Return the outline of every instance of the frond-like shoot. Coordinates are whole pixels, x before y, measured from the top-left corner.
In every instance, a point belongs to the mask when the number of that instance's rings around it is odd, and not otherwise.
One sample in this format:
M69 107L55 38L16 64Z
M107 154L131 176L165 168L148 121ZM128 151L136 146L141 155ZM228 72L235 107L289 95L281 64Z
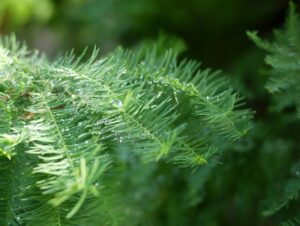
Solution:
M227 140L236 140L246 133L250 127L251 112L242 108L243 104L240 96L230 88L225 80L216 72L208 70L201 71L198 64L191 60L177 64L177 54L171 50L161 52L156 45L144 46L132 51L118 49L109 55L98 60L97 49L88 61L82 62L81 57L76 60L72 54L50 63L38 54L31 54L23 45L19 45L14 39L4 38L0 43L0 202L0 226L13 224L28 225L80 225L90 217L95 216L95 205L106 203L102 191L107 186L105 182L111 175L114 167L117 167L116 154L121 151L131 153L142 161L164 161L176 164L182 167L196 167L209 162L211 156L219 151L216 144Z
M299 65L300 59L299 51L300 49L300 20L298 16L295 11L295 5L291 3L290 6L290 10L284 29L280 30L276 30L274 33L274 41L270 42L262 40L261 38L257 36L257 32L247 32L247 34L251 40L255 42L257 46L268 52L267 57L266 55L265 60L266 64L270 66L269 74L270 74L268 83L266 84L266 88L269 92L283 96L286 102L288 101L287 105L296 104L298 111L300 106L299 97L300 79L299 75L300 69Z

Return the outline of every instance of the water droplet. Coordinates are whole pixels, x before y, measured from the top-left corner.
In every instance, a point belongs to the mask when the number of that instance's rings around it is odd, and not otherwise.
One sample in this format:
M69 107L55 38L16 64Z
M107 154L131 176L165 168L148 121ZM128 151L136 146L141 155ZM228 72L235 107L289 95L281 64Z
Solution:
M96 182L95 185L97 187L99 187L99 182Z
M206 99L209 100L211 98L208 96L206 96Z
M118 100L118 106L120 109L123 105L122 101L120 100Z
M55 86L54 82L50 82L50 87L52 88L56 87Z
M117 101L113 101L113 105L114 105L119 108L122 108L123 104L121 100L115 100Z
M121 71L121 75L126 74L127 73L127 69L125 68Z

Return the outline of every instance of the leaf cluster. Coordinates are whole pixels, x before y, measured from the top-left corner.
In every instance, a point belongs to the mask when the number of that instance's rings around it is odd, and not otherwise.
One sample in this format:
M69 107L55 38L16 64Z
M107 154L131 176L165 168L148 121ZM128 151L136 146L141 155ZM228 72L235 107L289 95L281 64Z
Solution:
M210 70L200 70L198 62L185 60L178 63L177 52L171 49L163 52L159 46L163 46L164 40L159 41L156 45L145 44L134 50L125 50L121 48L106 56L98 59L98 49L94 50L91 57L84 61L85 53L77 58L71 53L51 63L39 53L28 51L26 46L17 42L14 37L5 37L0 42L0 178L0 225L84 225L88 222L92 225L106 224L111 225L121 225L125 215L115 204L120 196L118 188L119 177L126 172L124 156L134 156L139 162L163 162L175 164L181 167L191 167L195 169L199 166L208 163L224 142L237 140L247 132L250 127L251 111L243 109L243 100L218 73Z

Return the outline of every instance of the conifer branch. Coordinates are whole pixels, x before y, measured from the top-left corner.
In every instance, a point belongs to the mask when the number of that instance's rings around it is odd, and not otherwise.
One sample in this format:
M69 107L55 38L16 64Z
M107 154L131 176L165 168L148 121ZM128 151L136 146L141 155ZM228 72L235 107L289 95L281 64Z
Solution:
M117 152L127 152L146 162L155 161L164 161L176 164L182 167L192 167L196 169L199 165L209 163L211 156L218 152L216 139L231 141L240 138L250 127L251 111L241 109L243 104L238 96L223 79L219 79L215 73L210 74L208 70L200 72L198 65L193 61L177 64L177 53L161 51L152 46L143 46L132 51L126 51L120 48L111 54L98 60L98 49L94 52L88 61L82 62L83 55L76 59L72 53L52 63L37 53L30 53L24 45L19 45L14 38L3 38L0 43L0 107L0 162L6 165L0 168L0 186L0 212L5 225L14 222L18 224L35 225L47 222L47 225L81 225L87 223L86 219L97 219L97 210L103 208L110 222L118 222L113 209L109 209L109 197L104 196L106 187L113 187L106 181L111 175L111 170L118 165ZM18 172L26 172L26 178L21 176Z

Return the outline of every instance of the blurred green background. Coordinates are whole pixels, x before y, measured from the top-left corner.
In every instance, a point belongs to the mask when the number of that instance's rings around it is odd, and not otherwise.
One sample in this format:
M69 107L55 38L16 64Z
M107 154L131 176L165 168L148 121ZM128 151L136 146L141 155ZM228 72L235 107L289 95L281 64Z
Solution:
M283 21L288 4L288 0L228 0L224 1L219 0L91 0L0 0L0 32L4 34L14 32L21 38L25 40L32 46L43 50L53 55L58 52L73 48L77 51L81 51L84 47L96 44L102 48L104 53L113 49L117 45L130 46L146 38L154 38L161 31L180 37L185 41L188 47L187 56L200 59L206 66L227 68L252 46L244 34L246 30L257 29L267 33L275 26L280 25Z
M264 53L254 46L245 35L246 30L259 30L263 37L270 37L273 29L283 25L288 6L288 0L142 0L0 0L0 34L15 33L19 39L27 42L30 47L43 50L50 58L71 49L78 53L82 52L85 47L97 45L102 49L102 54L108 53L117 46L131 47L146 39L154 39L162 32L179 37L186 43L187 51L181 56L196 59L202 62L203 66L223 70L231 81L233 86L246 96L247 105L256 112L252 131L238 143L222 147L224 154L218 157L219 164L209 164L200 168L191 175L191 170L177 169L162 163L143 165L134 162L124 177L124 187L123 192L126 197L127 208L138 210L134 216L128 216L129 221L128 225L157 226L276 226L293 212L288 210L269 217L262 215L263 210L268 209L269 201L279 197L287 178L298 177L293 170L294 159L300 156L300 143L298 137L300 125L296 117L295 110L288 101L281 100L268 94L264 87L267 77L259 71L264 65ZM297 210L300 204L294 204Z

